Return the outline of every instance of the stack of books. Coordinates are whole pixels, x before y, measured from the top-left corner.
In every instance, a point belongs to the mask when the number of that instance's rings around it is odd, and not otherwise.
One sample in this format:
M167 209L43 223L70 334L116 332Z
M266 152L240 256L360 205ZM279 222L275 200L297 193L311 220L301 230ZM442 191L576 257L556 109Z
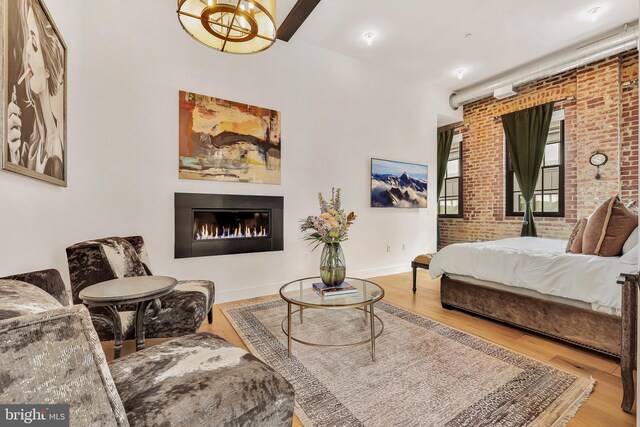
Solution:
M346 282L336 286L328 286L321 282L313 284L313 288L319 295L323 297L344 296L349 296L357 293L358 289L350 285Z

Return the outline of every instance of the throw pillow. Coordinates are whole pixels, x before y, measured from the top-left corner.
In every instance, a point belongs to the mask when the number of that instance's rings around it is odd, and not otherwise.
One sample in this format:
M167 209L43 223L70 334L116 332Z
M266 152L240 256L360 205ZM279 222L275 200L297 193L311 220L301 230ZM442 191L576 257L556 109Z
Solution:
M638 264L638 245L636 245L628 251L622 256L620 258L620 263L627 264L632 265L630 266L636 267Z
M632 248L638 244L638 228L636 227L632 233L629 236L625 242L622 250L623 254L625 254L629 252Z
M576 224L571 234L567 243L566 250L567 253L582 254L582 244L584 233L588 220L586 217L579 220Z
M638 214L629 209L621 202L619 198L616 198L612 206L611 213L604 238L601 245L598 255L606 257L611 256L617 256L622 253L624 244L633 231L638 225Z
M151 264L150 259L146 250L146 246L142 237L140 236L131 236L123 238L126 240L132 245L136 252L146 271L146 275L150 276L152 275L151 268Z
M97 241L101 246L108 262L117 278L147 276L146 270L135 249L127 240L119 237L111 237Z
M602 244L604 240L611 215L613 204L617 199L617 195L607 200L592 213L589 218L584 232L582 246L582 253L590 255L598 255Z

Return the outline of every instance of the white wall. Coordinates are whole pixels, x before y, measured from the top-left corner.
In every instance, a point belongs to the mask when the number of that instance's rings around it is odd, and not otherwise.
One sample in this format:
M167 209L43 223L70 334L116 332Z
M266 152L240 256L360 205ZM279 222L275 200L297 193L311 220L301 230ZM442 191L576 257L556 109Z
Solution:
M0 275L53 267L60 269L68 284L65 247L81 240L116 235L144 235L155 272L180 278L209 279L216 281L218 302L275 292L283 282L318 272L319 251L311 253L298 230L298 219L317 212L317 191L329 192L332 186L343 188L344 205L359 214L348 241L344 245L349 273L366 277L410 270L410 260L418 253L435 250L435 177L436 105L445 105L442 100L435 101L424 86L417 90L400 76L389 74L370 65L299 42L277 42L271 49L257 55L235 56L208 49L190 38L177 23L174 0L148 0L100 2L77 0L45 0L68 44L68 188L64 189L7 172L0 173ZM178 180L178 90L186 90L282 111L282 186ZM174 260L173 192L281 195L285 197L285 251ZM431 189L428 209L389 210L369 208L369 172L371 156L428 164Z

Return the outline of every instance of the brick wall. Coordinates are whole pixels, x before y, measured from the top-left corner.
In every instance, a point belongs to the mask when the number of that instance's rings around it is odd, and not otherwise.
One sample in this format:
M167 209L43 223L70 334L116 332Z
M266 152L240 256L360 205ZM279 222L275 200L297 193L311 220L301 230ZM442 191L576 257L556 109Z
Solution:
M624 57L622 61L621 80L622 84L621 95L621 121L620 125L621 141L620 157L621 161L620 169L621 185L621 197L625 200L638 200L638 188L639 184L638 177L638 144L639 136L638 129L639 123L638 106L639 102L638 95L638 53L637 51L632 55L628 55Z
M567 238L578 218L589 214L609 196L620 193L625 201L638 199L638 53L634 51L519 87L517 96L501 100L490 97L465 106L463 123L455 128L463 134L463 193L464 217L459 219L449 218L440 220L441 246L461 241L488 240L519 236L522 218L505 216L505 145L500 115L552 101L556 102L555 109L565 109L565 218L535 218L540 237ZM602 180L595 180L596 169L589 164L589 156L597 150L609 155L609 162L600 170Z

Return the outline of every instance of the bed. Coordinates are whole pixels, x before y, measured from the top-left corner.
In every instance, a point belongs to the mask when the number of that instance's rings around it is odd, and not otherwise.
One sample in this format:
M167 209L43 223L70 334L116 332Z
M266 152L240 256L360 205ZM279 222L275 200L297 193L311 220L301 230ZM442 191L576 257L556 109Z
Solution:
M622 291L616 280L619 273L632 273L637 270L637 251L618 257L604 257L565 253L566 241L561 240L527 237L520 237L487 242L463 243L447 246L435 255L431 261L429 271L433 278L441 276L441 302L444 308L458 309L494 319L616 357L621 357L621 321Z

